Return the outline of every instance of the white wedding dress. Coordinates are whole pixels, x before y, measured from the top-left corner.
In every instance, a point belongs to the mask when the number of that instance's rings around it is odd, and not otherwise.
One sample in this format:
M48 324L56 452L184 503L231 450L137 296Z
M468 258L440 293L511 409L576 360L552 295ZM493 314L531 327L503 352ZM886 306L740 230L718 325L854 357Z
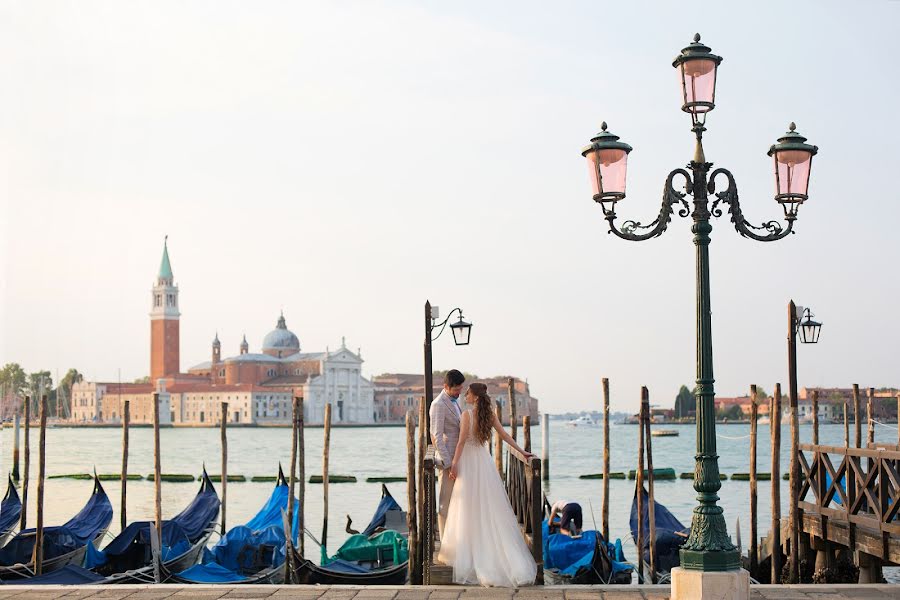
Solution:
M533 584L536 576L536 565L524 540L493 459L484 444L477 443L473 433L475 411L469 409L469 429L458 466L458 477L454 484L438 558L443 563L453 568L453 582L461 584L479 584L484 586L513 587Z

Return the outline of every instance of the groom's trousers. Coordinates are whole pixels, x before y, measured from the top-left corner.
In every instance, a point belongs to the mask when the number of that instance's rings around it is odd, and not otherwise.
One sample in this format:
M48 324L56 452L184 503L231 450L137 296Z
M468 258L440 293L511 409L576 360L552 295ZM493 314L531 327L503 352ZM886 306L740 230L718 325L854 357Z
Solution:
M438 519L439 533L442 540L444 536L445 525L454 483L450 476L450 469L439 469L439 484L440 488L439 493Z

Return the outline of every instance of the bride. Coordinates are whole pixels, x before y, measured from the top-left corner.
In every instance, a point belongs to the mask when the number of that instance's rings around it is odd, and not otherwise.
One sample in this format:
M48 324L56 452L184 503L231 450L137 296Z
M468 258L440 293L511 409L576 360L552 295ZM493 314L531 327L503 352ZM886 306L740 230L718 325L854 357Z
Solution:
M533 584L536 576L536 565L526 545L493 460L486 447L493 429L512 447L527 457L532 454L524 452L504 429L492 409L492 402L484 383L472 383L464 396L468 407L462 414L459 440L452 463L450 477L455 480L440 548L439 560L453 569L454 583L510 587Z

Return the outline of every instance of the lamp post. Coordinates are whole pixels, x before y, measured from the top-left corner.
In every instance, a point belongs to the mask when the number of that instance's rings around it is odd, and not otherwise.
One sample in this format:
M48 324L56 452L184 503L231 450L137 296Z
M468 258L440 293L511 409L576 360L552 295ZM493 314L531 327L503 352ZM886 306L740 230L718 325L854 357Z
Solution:
M437 306L432 307L429 300L425 302L424 338L425 395L427 399L433 392L432 342L437 340L444 331L450 319L454 314L458 314L458 320L449 325L453 335L455 346L469 345L472 324L465 321L460 308L454 308L442 322L438 323L439 313ZM430 443L430 414L426 409L426 431L427 439L426 443ZM434 331L437 327L441 329L436 336L432 337Z
M789 130L767 152L774 160L776 187L775 199L783 208L785 225L773 220L755 226L746 220L741 209L734 177L727 169L714 169L704 156L702 141L707 114L714 109L717 68L723 59L701 42L698 34L672 63L679 75L683 111L690 114L696 142L694 157L685 167L672 170L665 180L661 208L655 220L649 224L628 220L617 226L616 204L625 199L626 166L631 147L609 131L605 122L582 154L588 161L594 200L600 204L610 232L625 240L642 241L663 235L676 209L680 217L692 217L693 242L696 247L696 294L697 316L696 357L697 449L693 487L697 492L698 505L694 508L690 535L680 551L682 569L697 572L732 571L740 568L739 552L729 538L722 509L717 503L720 485L715 434L713 359L710 302L709 248L712 217L722 217L726 205L732 223L739 234L750 239L767 242L781 239L792 233L799 206L806 201L811 161L817 150L790 125ZM674 181L678 176L684 180L684 192L675 188ZM716 178L724 178L727 186L717 192ZM692 197L693 209L685 198Z
M789 325L788 330L788 355L791 422L790 508L791 553L790 562L790 583L800 583L799 546L799 527L800 513L798 503L799 495L800 471L798 449L799 442L798 403L798 385L796 353L798 333L802 344L817 344L822 324L813 320L813 313L807 308L799 307L791 300L788 306Z

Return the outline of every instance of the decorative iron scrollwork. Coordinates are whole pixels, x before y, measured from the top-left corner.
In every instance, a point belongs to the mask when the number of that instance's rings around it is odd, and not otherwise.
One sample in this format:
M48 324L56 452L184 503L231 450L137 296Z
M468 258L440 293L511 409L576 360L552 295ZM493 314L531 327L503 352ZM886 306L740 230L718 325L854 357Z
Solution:
M787 224L784 228L781 223L775 220L764 222L759 226L753 225L747 221L741 210L736 183L732 174L726 169L720 168L713 171L709 177L707 188L710 194L715 194L716 199L713 203L711 213L716 217L722 216L722 210L718 208L720 202L729 205L728 211L731 216L731 220L737 232L744 237L764 242L775 241L785 237L793 232L793 223L797 216L786 214L786 220ZM726 176L729 186L721 192L715 192L715 178L720 174ZM762 234L757 232L767 232Z
M691 189L692 183L690 174L684 169L679 168L672 171L665 181L661 208L657 218L651 223L644 225L639 221L629 220L623 222L621 228L617 228L614 222L616 218L614 208L608 209L604 208L604 214L609 223L610 232L623 239L634 241L641 241L660 236L666 230L676 206L680 203L682 207L678 209L678 215L683 218L690 214L689 206L685 198L687 194L674 189L673 182L675 176L680 175L684 177L686 190Z

